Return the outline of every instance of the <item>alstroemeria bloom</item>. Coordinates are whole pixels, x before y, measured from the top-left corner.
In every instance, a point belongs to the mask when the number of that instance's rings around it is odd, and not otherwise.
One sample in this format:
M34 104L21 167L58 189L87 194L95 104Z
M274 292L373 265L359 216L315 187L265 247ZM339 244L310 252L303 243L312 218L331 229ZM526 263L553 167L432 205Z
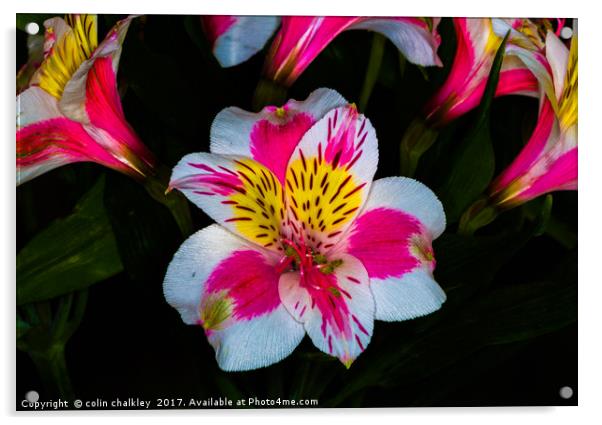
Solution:
M230 107L217 116L211 130L211 153L186 154L174 169L171 183L218 223L201 230L184 242L169 265L164 283L166 301L178 310L185 323L203 327L221 368L230 371L248 370L273 364L288 356L307 334L320 350L339 359L348 367L370 342L375 320L400 321L428 314L440 308L447 297L432 277L435 262L431 241L444 231L445 221L442 205L431 191L419 182L408 178L394 177L372 181L377 166L378 150L376 135L371 123L337 93L328 89L318 89L305 102L289 101L283 108L267 107L257 114Z
M494 182L491 187L491 196L495 204L502 207L512 207L549 192L560 190L577 190L578 165L577 134L578 73L577 36L573 37L570 51L552 32L548 32L546 40L546 56L551 68L552 86L557 100L558 110L556 115L549 99L544 98L536 126L528 142L514 161Z
M436 29L440 18L380 17L307 17L291 16L282 18L282 25L272 44L267 57L264 71L267 78L289 87L329 43L343 31L359 29L374 31L380 33L389 39L404 55L412 63L423 66L442 66L441 62L437 54L440 38Z
M16 144L17 184L21 184L50 170L66 164L84 161L92 161L141 179L152 170L154 158L126 121L117 89L116 74L122 46L131 18L124 19L116 24L101 43L97 43L97 18L93 15L68 15L65 20L57 17L45 21L45 58L33 75L28 88L17 96Z
M446 124L476 107L480 103L491 69L495 55L506 33L511 31L505 49L505 55L500 73L496 96L514 94L538 97L540 84L548 88L550 83L549 69L544 53L544 42L537 26L527 19L467 18L453 18L457 41L457 48L450 72L445 82L426 105L424 114L429 125L436 127ZM551 90L546 93L551 99L555 96Z
M280 18L273 16L225 16L216 15L201 17L203 28L212 47L212 51L222 67L231 67L246 61L264 47L267 42L276 30L280 22Z

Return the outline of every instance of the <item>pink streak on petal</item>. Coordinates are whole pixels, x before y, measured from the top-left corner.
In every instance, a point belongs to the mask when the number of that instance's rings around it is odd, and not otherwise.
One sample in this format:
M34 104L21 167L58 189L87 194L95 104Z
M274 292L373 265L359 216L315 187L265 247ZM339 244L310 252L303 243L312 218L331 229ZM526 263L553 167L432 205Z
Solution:
M353 17L312 17L291 16L282 18L282 25L274 40L268 56L266 73L268 77L288 85L292 84L318 55L335 37L354 23L360 18Z
M276 175L283 186L285 183L286 167L291 156L302 137L315 122L314 118L304 113L300 113L295 115L288 121L283 124L275 124L265 119L258 121L254 126L250 135L251 142L250 147L251 153L253 158L267 167Z
M454 18L453 20L457 41L456 53L451 68L450 72L444 84L436 93L426 106L426 114L429 118L449 102L453 102L455 97L458 97L461 91L466 87L468 80L475 72L483 58L476 56L482 52L476 52L474 48L474 42L468 27L468 18ZM477 95L475 99L468 101L472 106L466 108L469 109L477 105L481 95ZM461 115L461 113L456 113L455 116ZM454 105L449 105L450 109Z
M519 93L537 93L539 88L537 79L529 69L512 69L501 72L495 96L509 95Z
M358 113L356 108L352 107L339 108L339 114L332 117L337 119L329 122L329 127L332 122L332 128L335 128L337 123L335 121L341 120L341 124L336 133L328 140L324 154L326 162L335 166L342 166L347 164L353 160L356 153L355 143L356 139L356 127L358 120ZM329 134L331 133L329 128Z
M577 146L557 158L549 167L546 172L534 181L527 190L520 193L517 198L524 202L549 192L559 190L577 190L578 166L578 155Z
M325 337L327 333L327 326L330 326L335 337L343 337L349 340L352 338L352 331L350 321L350 315L348 306L343 295L335 274L324 274L314 267L306 270L300 278L300 284L308 293L313 305L318 308L322 317L321 332ZM332 292L340 291L338 297Z
M201 19L202 25L207 37L213 47L217 39L227 31L236 23L237 19L235 16L216 15L214 16L202 16Z
M154 164L154 157L141 141L126 120L122 109L121 102L117 88L116 79L111 57L103 57L95 60L94 64L90 70L86 82L86 111L92 125L102 129L111 135L114 145L105 147L118 156L122 156L128 161L142 168L152 168Z
M240 177L230 170L219 171L205 164L187 163L192 167L203 171L203 173L193 174L172 182L170 185L172 188L197 190L206 189L216 194L224 196L229 196L235 192L244 193L244 185Z
M566 18L556 18L557 24L557 29L556 27L555 35L560 36L562 30L565 25Z
M512 181L527 173L531 167L542 153L547 144L553 128L555 116L553 109L549 101L543 103L536 127L529 140L525 146L509 167L496 179L492 185L493 193L500 191L510 185Z
M348 240L347 252L360 260L366 269L370 278L376 278L383 279L389 277L399 277L412 270L420 264L419 260L413 256L410 250L412 236L421 233L422 229L419 221L412 216L401 211L387 208L378 208L366 212L357 218Z
M33 166L60 157L70 162L92 161L122 171L126 171L127 167L109 153L91 137L81 124L65 118L56 118L39 122L22 128L16 134L17 167L24 167Z
M280 304L278 289L279 274L273 266L267 263L265 258L260 252L252 250L236 251L230 256L218 264L207 280L205 289L208 294L227 290L228 296L234 301L234 309L233 314L236 319L247 320L270 312L277 308Z

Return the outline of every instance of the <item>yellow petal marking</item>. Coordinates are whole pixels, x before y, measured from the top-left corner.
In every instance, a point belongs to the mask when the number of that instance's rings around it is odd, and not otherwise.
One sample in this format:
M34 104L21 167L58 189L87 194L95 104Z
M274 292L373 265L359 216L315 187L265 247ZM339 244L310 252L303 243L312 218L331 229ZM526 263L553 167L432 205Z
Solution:
M298 237L303 236L306 242L314 246L322 240L325 249L329 244L328 238L336 236L344 226L354 217L362 203L362 194L365 184L359 184L347 167L343 166L334 167L320 156L302 157L289 164L286 176L286 203L288 207L289 217L294 223L293 230Z
M560 126L563 131L577 124L578 116L578 75L577 36L574 36L571 41L571 45L568 59L567 72L565 78L563 92L559 102L560 107L559 112Z
M273 249L280 248L280 231L285 215L282 188L277 178L269 169L257 162L250 159L236 160L235 172L239 177L244 190L234 192L225 203L230 205L234 216L226 221L234 222L238 232L253 241L265 247Z
M66 85L76 71L83 62L91 57L98 44L97 37L97 19L96 15L67 15L65 21L71 27L63 35L60 39L56 41L48 55L40 67L39 72L39 86L47 92L58 99L62 96L63 91ZM53 28L48 28L47 31L52 32Z

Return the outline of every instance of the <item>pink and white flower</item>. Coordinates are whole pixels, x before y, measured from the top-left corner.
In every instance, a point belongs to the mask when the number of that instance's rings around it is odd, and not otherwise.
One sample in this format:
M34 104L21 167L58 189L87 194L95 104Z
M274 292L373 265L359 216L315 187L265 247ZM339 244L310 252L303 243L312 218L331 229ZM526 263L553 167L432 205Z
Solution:
M578 79L577 35L573 37L570 51L553 32L548 32L546 39L546 56L550 66L550 77L553 82L551 86L557 103L557 113L548 97L544 97L536 126L528 142L510 166L492 183L490 195L496 205L502 207L511 207L525 202L546 193L559 190L577 190L578 164L577 137Z
M427 187L410 178L390 177L373 181L378 159L377 137L370 121L336 92L329 89L317 89L303 102L291 100L282 107L267 107L258 113L250 113L237 108L227 108L218 114L211 128L211 153L193 153L182 158L173 171L170 187L178 189L218 223L202 229L184 242L169 265L164 282L164 292L167 302L177 309L185 323L202 326L222 369L229 371L249 370L270 365L288 356L307 334L320 350L339 359L348 367L369 344L374 328L374 320L401 321L428 314L439 309L447 296L432 277L435 264L432 241L445 230L445 217L441 203Z
M224 68L240 64L262 49L281 23L280 29L277 33L269 51L264 68L265 76L269 79L289 87L329 43L342 32L347 30L362 29L378 32L389 38L410 62L424 66L442 65L437 55L440 38L437 32L438 18L384 17L316 17L292 16L283 17L231 16L202 16L202 23L217 60Z
M538 27L527 19L472 18L453 18L457 42L456 54L447 79L426 105L424 114L428 123L435 127L444 125L473 109L480 103L496 53L506 33L510 31L495 96L514 94L539 97L540 84L554 103L554 95L550 87L549 67L544 52L545 43Z
M203 28L208 39L211 44L213 53L222 67L231 67L239 64L247 60L261 50L276 30L280 22L280 18L273 16L232 16L208 15L201 17Z
M116 24L101 43L97 43L96 15L68 15L65 19L53 18L45 21L44 59L33 74L28 87L17 96L16 144L17 184L21 184L57 167L74 162L93 161L137 178L142 178L152 171L154 160L152 155L142 143L125 119L116 83L116 74L123 43L131 18L124 19Z
M290 86L319 54L324 50L331 41L343 31L360 29L374 31L382 34L390 40L410 62L423 66L443 66L437 54L440 38L436 31L440 18L384 17L313 17L291 16L282 18L282 25L273 42L266 59L264 73L267 78L285 86Z

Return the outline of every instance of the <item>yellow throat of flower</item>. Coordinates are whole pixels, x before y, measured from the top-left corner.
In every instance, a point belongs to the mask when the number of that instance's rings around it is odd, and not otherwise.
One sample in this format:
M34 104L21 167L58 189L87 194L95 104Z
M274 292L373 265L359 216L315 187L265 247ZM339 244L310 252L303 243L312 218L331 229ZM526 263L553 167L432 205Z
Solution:
M66 15L65 22L69 27L54 43L38 71L38 83L41 88L59 100L62 95L65 86L82 63L91 57L98 44L97 35L97 15ZM54 36L55 28L49 27L46 31L46 37Z
M572 37L563 91L559 103L559 111L558 115L560 120L560 126L563 131L577 124L578 108L578 77L577 36Z
M529 19L523 19L521 25L517 30L523 34L536 48L540 49L544 49L545 45L545 38L548 31L553 29L549 19L543 19L537 19L533 20ZM527 48L531 48L531 46L521 46Z

